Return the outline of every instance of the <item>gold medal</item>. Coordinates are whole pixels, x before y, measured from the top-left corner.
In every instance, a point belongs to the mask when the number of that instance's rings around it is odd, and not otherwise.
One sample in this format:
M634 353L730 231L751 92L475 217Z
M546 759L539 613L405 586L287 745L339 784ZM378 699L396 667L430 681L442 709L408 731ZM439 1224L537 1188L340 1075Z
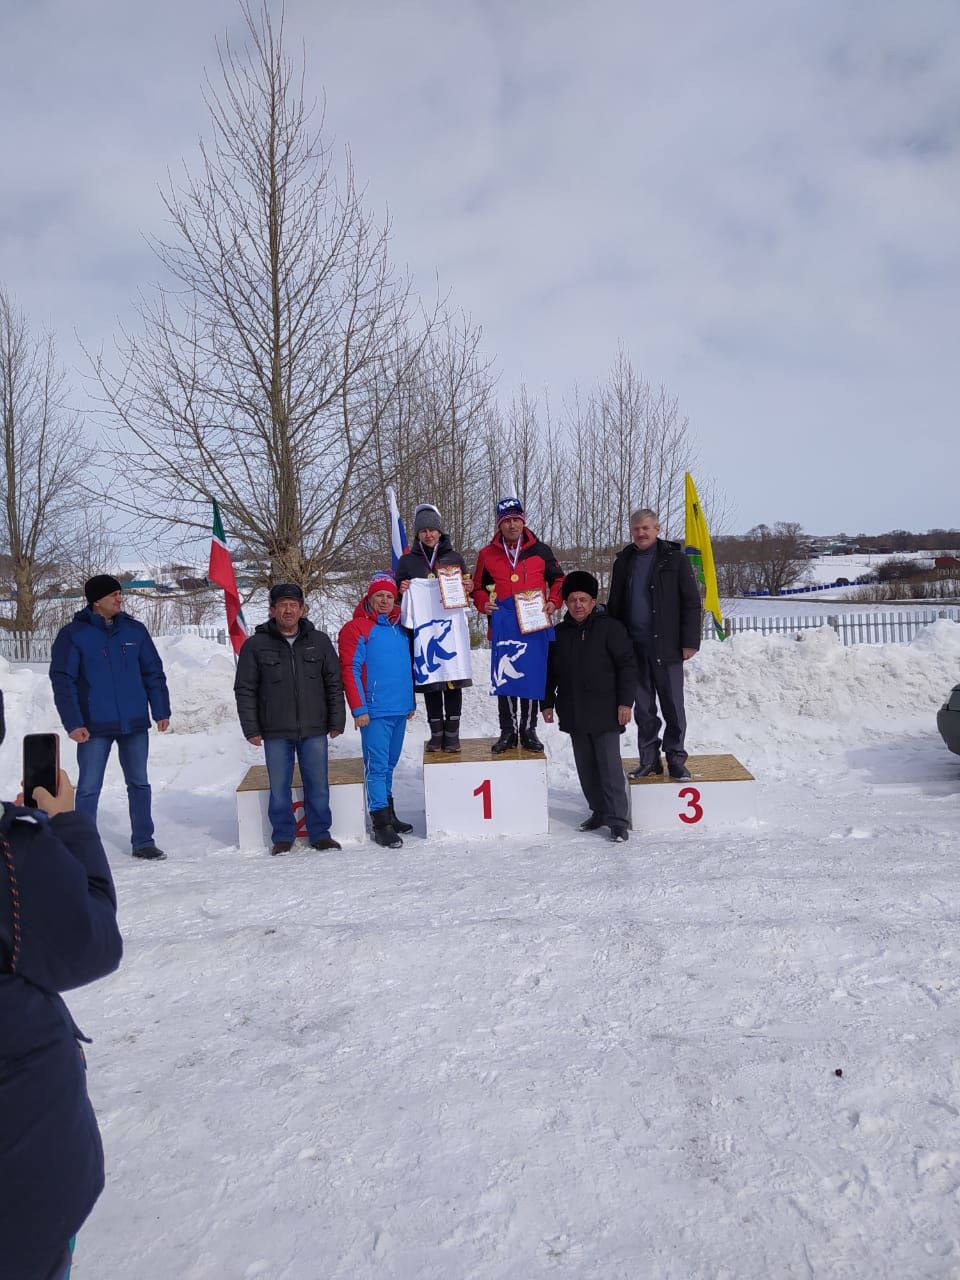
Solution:
M432 572L431 572L427 574L428 579L434 579L436 578L436 574Z
M515 583L519 581L519 574L515 573L511 575L511 582Z

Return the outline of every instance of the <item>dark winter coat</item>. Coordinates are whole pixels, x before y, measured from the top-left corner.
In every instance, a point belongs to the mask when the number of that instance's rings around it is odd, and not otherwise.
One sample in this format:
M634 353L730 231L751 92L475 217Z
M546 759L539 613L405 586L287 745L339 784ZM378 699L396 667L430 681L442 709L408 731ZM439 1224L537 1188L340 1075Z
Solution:
M339 632L338 647L344 689L351 713L355 718L365 714L373 718L407 715L414 709L413 663L410 634L399 625L400 611L397 606L387 615L375 615L365 597L357 605L352 618Z
M96 1119L87 1093L85 1065L78 1041L82 1037L58 993L88 984L118 968L123 947L116 921L116 898L108 863L92 819L76 812L53 817L4 803L0 820L0 835L9 845L0 856L0 1186L0 1279L45 1276L89 1214L104 1185L103 1153Z
M700 650L702 630L702 613L700 591L692 565L680 544L658 538L656 542L656 557L650 581L653 642L653 653L656 661L663 663L682 661L682 649ZM614 561L606 611L627 628L631 617L632 562L637 550L632 543L622 549Z
M85 726L92 736L118 736L150 729L151 715L155 721L170 719L171 711L168 690L161 660L145 625L121 610L108 627L104 618L88 607L76 613L73 621L61 629L53 644L49 671L56 707L67 733Z
M427 578L439 566L457 566L463 574L467 572L466 562L461 554L453 549L450 538L446 533L442 533L436 547L436 554L433 570L430 566L429 559L430 552L416 539L411 549L400 557L395 572L395 577L398 587L404 582L414 578Z
M633 705L636 692L637 669L633 646L625 628L598 605L580 625L567 613L556 628L554 641L549 650L545 696L541 704L543 708L556 708L559 726L562 732L596 734L614 731L624 732L618 721L618 707Z
M274 620L261 624L245 642L239 654L234 687L238 713L244 737L297 740L344 730L346 718L339 662L329 637L308 620L301 618L297 637L291 645L283 636Z

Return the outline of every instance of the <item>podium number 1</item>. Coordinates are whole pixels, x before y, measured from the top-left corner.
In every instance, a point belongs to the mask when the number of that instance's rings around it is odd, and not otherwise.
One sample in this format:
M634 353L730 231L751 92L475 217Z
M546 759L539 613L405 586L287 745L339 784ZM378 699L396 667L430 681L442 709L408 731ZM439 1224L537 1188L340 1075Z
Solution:
M473 795L482 797L483 806L482 811L482 818L485 820L492 820L492 814L491 785L490 779L486 779L474 790Z

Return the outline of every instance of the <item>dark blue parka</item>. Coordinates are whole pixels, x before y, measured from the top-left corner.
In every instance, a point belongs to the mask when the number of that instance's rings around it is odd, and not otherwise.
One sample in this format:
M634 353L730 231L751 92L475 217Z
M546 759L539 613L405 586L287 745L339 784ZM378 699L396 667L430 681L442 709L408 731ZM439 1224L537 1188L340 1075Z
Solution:
M171 713L168 691L161 659L145 626L122 610L108 627L103 617L88 607L76 613L73 622L62 628L54 641L49 672L58 713L67 733L85 726L92 736L117 736L149 729L152 711L154 721L169 719Z
M108 863L95 826L88 816L74 812L53 817L4 803L0 821L0 953L0 1280L16 1280L45 1275L89 1214L104 1185L103 1154L96 1119L87 1094L85 1066L78 1041L81 1037L59 993L90 983L118 968L123 947L116 920L116 898Z

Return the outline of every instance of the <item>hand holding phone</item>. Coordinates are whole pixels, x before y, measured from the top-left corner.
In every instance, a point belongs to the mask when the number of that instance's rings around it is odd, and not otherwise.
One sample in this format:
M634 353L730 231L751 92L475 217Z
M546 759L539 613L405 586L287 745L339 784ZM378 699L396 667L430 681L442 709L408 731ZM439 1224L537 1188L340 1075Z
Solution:
M45 788L41 786L35 787L34 794L38 807L50 817L63 813L73 812L75 807L75 796L74 789L69 777L65 771L60 769L56 793L51 793Z

